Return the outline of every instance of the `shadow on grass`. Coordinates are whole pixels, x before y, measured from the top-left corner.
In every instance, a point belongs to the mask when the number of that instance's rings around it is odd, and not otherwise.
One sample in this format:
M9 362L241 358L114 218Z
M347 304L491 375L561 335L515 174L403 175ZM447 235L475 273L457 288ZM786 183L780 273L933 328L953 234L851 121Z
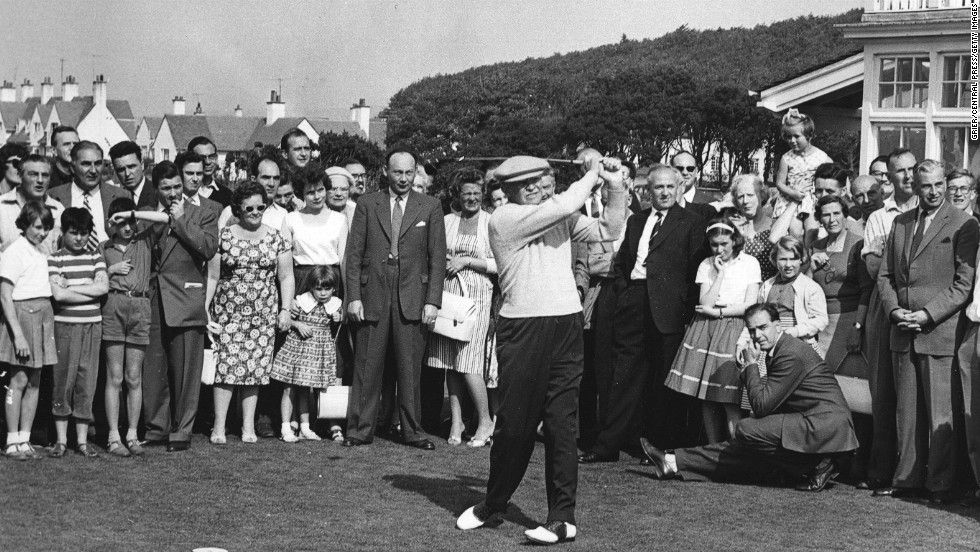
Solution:
M450 478L427 477L418 475L400 474L390 474L382 478L397 489L415 493L425 497L434 504L457 516L471 506L484 500L485 494L481 491L474 490L474 488L485 488L486 483L484 479L460 475ZM534 528L541 524L526 516L521 509L514 504L510 504L502 519L529 528ZM499 521L495 524L491 522L488 526L499 525Z

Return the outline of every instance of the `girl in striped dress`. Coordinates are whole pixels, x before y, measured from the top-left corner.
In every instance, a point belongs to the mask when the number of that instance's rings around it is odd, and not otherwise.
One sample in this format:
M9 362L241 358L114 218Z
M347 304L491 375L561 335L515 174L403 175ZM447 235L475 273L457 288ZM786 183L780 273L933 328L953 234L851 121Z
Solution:
M695 280L700 286L700 302L695 308L697 315L688 329L665 382L670 389L702 400L703 423L710 443L724 441L732 436L735 424L741 417L739 406L741 391L739 372L735 363L736 344L744 329L742 317L746 308L755 302L761 282L761 268L756 258L742 251L745 240L729 219L721 217L708 226L705 239L706 247L712 254L699 265Z
M464 426L460 401L460 396L466 389L472 397L478 425L472 439L466 443L472 447L482 447L490 444L494 426L489 410L484 370L493 288L489 275L497 272L489 244L488 231L489 214L482 210L483 191L482 172L465 168L453 176L451 191L461 210L445 217L447 244L447 276L444 287L446 292L462 295L462 286L466 286L467 295L477 304L478 322L472 340L465 342L430 333L426 355L426 366L446 370L452 420L448 444L461 445Z
M340 323L342 317L341 300L333 295L338 283L333 267L320 265L311 268L302 287L309 290L296 297L291 327L283 346L275 357L270 377L285 384L281 401L282 441L292 443L302 440L320 441L320 437L310 428L310 389L324 389L337 383L336 350L331 325ZM298 411L300 423L298 436L290 425L294 404ZM341 427L335 423L331 428L331 439L336 441L343 440Z

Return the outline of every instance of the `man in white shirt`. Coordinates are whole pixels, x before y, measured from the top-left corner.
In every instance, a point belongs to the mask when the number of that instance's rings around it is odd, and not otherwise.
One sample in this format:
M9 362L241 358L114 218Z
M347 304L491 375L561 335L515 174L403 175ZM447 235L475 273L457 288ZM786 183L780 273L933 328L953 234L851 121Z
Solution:
M25 204L29 201L41 201L51 209L54 220L54 227L39 249L42 253L49 255L55 252L60 235L60 216L64 208L62 204L47 195L48 186L52 169L50 159L37 154L32 154L25 157L20 164L20 182L18 186L0 197L0 249L4 249L22 235L15 222Z
M860 212L862 228L863 228L870 216L876 211L882 208L883 204L883 198L881 197L880 186L876 179L868 174L856 177L851 183L850 188L850 195Z
M273 201L280 184L282 171L279 160L269 156L262 156L253 160L250 166L251 182L261 184L267 193L266 202L267 207L263 213L262 223L277 230L281 230L286 215L288 211ZM230 206L223 208L218 220L219 229L237 222L233 214Z
M118 197L130 197L130 194L121 188L103 184L103 150L98 144L88 141L80 141L73 148L71 152L74 179L71 184L50 189L49 195L60 202L66 207L75 207L84 208L91 213L95 224L88 246L93 249L100 243L108 239L106 228L108 217L108 208L112 201Z
M187 151L195 153L200 156L203 163L203 170L199 188L197 192L201 197L210 199L226 207L231 204L231 190L217 181L221 174L218 163L218 158L216 146L213 141L205 136L199 136L192 139L188 144Z
M714 199L710 194L701 191L698 186L699 176L696 160L690 152L681 151L670 157L670 165L681 173L683 181L679 191L677 203L681 206L696 213L708 221L717 214L715 207L711 205Z
M111 163L121 186L132 194L132 197L138 208L151 207L157 204L156 191L151 183L148 183L145 176L141 148L133 141L122 141L111 147L109 153Z
M978 214L974 207L977 196L977 189L976 177L967 170L962 168L956 169L946 174L946 199L956 208L976 218L980 218L980 214Z
M350 158L339 165L351 174L354 182L351 189L350 195L350 199L355 201L366 192L367 175L364 165L356 159Z
M281 138L281 148L283 157L287 165L288 171L293 172L304 167L310 162L312 154L312 149L309 137L300 128L291 128Z

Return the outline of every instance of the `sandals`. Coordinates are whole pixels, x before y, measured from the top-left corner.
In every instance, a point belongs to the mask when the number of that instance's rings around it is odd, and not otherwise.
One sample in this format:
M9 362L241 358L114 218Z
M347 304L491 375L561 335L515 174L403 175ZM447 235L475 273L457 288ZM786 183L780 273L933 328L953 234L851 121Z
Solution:
M467 446L474 448L480 448L492 445L493 440L492 436L485 439L472 438L467 442Z
M79 444L76 450L76 454L80 455L86 458L95 458L99 456L97 449L92 445L88 443Z
M288 443L296 443L301 439L290 429L283 432L280 438L283 442ZM245 435L243 433L242 439L245 443Z
M55 443L48 453L48 456L52 458L63 458L67 451L67 445L64 443L57 442L59 443Z
M4 455L9 458L13 460L20 461L25 461L29 459L26 453L20 445L21 444L10 444L5 448Z
M137 439L131 439L126 442L126 446L130 452L134 456L142 456L145 452L145 451Z
M128 458L132 456L131 452L119 441L112 441L108 443L107 452L112 455L121 458Z
M243 429L242 433L241 438L242 443L249 444L254 444L258 442L258 438L255 432L250 433L246 433Z
M345 439L342 430L339 428L334 428L331 433L331 440L337 442L341 442Z
M223 445L227 444L227 440L225 435L212 431L209 440L212 445Z
M298 440L320 441L322 440L320 436L311 429L301 429L298 435Z
M456 446L461 445L462 441L461 437L457 436L452 436L452 435L447 438L447 443L452 446Z

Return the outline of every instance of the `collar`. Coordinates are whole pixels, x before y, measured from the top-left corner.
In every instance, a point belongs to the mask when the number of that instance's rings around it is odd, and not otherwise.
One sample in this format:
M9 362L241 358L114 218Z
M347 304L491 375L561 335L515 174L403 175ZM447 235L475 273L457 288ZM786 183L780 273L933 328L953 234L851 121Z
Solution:
M685 203L693 203L695 199L698 190L696 184L691 187L691 189L685 192L682 196Z
M194 205L199 206L200 206L200 195L196 193L195 192L194 196L190 197L185 194L183 195L183 199L188 202Z
M930 211L926 211L922 206L917 206L917 219L923 218L923 213L926 218L934 217L938 212L945 204L945 198L944 200L936 207Z
M402 202L407 202L407 200L412 191L410 188L405 194L399 194L392 192L389 187L389 194L390 196L389 201L395 201L395 198L401 198Z
M883 208L886 212L891 211L899 212L899 213L908 211L918 206L918 197L914 195L902 205L898 205L893 195L884 201Z
M83 189L73 180L71 186L71 191L73 195L80 195L78 196L90 195L94 196L100 187L97 186L91 190L87 191Z
M132 193L134 201L138 201L141 196L145 186L146 182L145 175L140 183L133 189L131 193Z
M773 355L775 349L778 345L779 341L783 338L784 332L783 331L779 331L776 338L772 348L766 353L767 359L771 359Z

